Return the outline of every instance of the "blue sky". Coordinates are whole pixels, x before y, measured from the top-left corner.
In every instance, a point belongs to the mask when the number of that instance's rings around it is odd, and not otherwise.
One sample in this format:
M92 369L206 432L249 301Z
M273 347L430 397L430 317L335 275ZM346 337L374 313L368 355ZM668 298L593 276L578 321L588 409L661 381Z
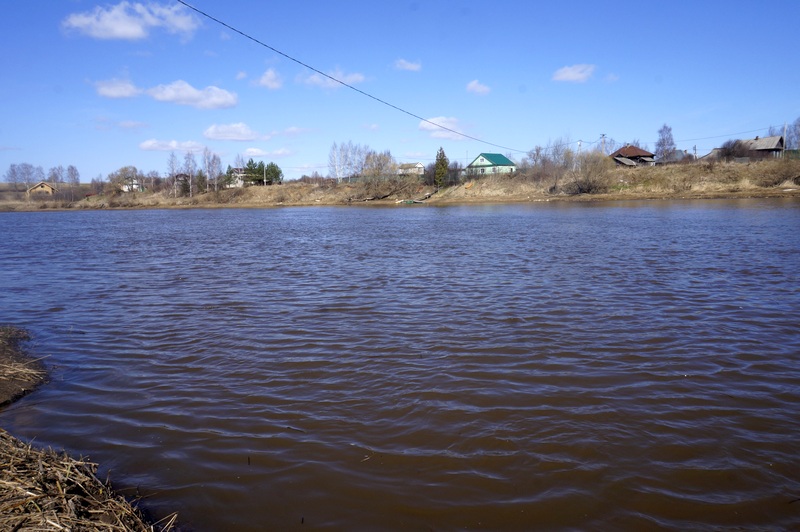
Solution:
M30 0L9 4L0 24L3 65L0 173L16 162L44 167L76 165L84 182L128 165L165 174L171 150L182 160L186 150L194 151L198 160L205 146L221 157L224 169L239 156L278 163L288 180L316 171L326 176L331 144L351 141L379 151L390 150L398 162L432 162L440 145L449 157L467 163L481 152L498 152L520 160L529 149L561 139L582 142L584 149L604 135L620 143L637 140L653 149L662 124L671 125L677 147L704 154L731 138L752 138L800 117L800 63L795 33L800 15L800 2L779 0L767 4L737 1L673 2L580 2L401 0L395 2L298 0L291 2L192 0L188 3L287 55L405 111L473 137L459 137L343 86L171 0L151 2L100 2L84 0Z

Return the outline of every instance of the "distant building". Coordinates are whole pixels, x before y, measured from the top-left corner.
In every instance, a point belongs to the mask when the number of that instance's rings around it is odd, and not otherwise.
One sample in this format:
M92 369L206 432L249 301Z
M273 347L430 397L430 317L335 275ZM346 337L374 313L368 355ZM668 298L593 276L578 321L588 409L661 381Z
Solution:
M491 174L513 173L516 169L516 164L505 156L500 154L490 153L480 153L464 170L464 174L468 176Z
M783 157L785 145L785 141L783 136L772 136L763 138L757 137L753 139L735 141L732 146L730 142L725 143L722 148L715 148L700 159L704 160L733 160L737 162L748 162L752 160Z
M127 181L121 185L121 192L144 192L145 188L141 182L133 180L134 181Z
M783 136L771 136L762 138L756 137L751 140L747 140L743 141L750 154L751 158L766 158L771 157L776 158L780 158L784 150L784 140Z
M231 168L230 179L226 185L226 188L241 188L245 186L245 179L246 173L244 168Z
M41 181L27 189L27 194L29 195L40 194L49 195L53 195L58 191L55 187L45 181Z
M423 175L425 170L424 166L420 161L415 163L410 163L400 164L397 169L397 175Z
M643 166L651 166L655 165L655 155L638 147L630 145L626 145L610 155L617 165L630 167Z

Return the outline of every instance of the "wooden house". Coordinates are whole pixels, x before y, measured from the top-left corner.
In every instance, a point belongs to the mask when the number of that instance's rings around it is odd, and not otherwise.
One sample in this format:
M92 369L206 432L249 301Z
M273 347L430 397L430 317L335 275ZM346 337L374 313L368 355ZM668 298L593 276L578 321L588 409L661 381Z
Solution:
M464 173L468 176L479 176L487 174L492 174L513 173L516 169L516 164L512 161L503 155L494 153L481 153L465 168Z
M29 196L35 194L54 195L58 190L52 185L44 181L41 181L26 190Z
M783 136L774 136L759 138L758 136L753 139L743 141L752 158L760 159L767 158L780 158L784 150L784 140Z
M630 167L641 166L651 166L655 165L655 155L638 147L630 145L626 145L610 155L617 165Z
M425 169L424 165L420 161L415 163L406 163L398 165L397 174L402 175L408 176L413 175L423 175Z

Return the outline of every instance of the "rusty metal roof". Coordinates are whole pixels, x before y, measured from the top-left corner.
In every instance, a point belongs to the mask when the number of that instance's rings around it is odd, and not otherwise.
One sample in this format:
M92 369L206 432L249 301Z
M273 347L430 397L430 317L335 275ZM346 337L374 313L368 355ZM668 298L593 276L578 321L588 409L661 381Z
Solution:
M640 157L654 157L654 154L632 145L627 145L615 151L615 152L610 155L613 158L620 156L625 158Z

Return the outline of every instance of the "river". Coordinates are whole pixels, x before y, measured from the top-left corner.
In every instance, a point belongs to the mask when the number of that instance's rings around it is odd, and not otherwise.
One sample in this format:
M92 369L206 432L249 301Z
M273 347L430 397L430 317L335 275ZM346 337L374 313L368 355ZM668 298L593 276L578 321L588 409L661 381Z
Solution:
M579 529L782 530L800 527L800 203L792 199L432 206L0 213L0 322L25 327L34 335L27 350L45 359L52 381L24 399L0 410L0 425L15 436L91 458L125 494L145 496L141 505L157 518L177 510L183 529L200 531L321 529L480 530Z

